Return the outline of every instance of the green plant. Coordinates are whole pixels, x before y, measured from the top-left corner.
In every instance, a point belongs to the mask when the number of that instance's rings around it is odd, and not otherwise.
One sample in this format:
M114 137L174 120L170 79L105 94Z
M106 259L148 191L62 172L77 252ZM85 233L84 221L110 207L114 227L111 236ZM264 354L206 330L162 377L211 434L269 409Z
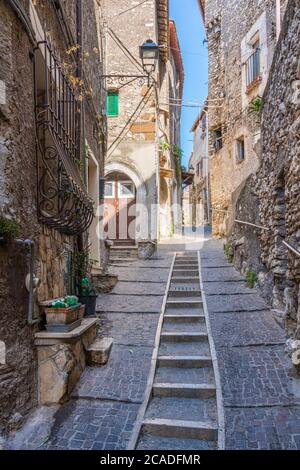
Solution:
M90 279L88 278L83 278L80 283L79 290L79 295L83 297L92 296L96 295L96 292L94 288L91 283Z
M258 114L260 114L263 106L263 99L259 96L258 96L250 103L249 107L252 112Z
M160 149L164 152L168 151L170 148L169 142L168 144L166 141L164 141L160 143Z
M232 263L233 259L233 250L231 245L229 244L224 244L224 253L227 260L231 263Z
M15 220L9 219L3 216L0 216L0 237L8 238L11 239L16 237L19 236L20 231L20 227L18 223Z
M257 279L257 274L253 271L249 270L246 275L246 283L247 287L252 288L254 288L256 283L257 283L258 277Z

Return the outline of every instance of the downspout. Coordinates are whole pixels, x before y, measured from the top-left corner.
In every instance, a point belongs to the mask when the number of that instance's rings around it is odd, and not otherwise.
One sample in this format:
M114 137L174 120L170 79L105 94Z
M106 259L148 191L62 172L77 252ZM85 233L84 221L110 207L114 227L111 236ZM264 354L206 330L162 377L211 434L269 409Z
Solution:
M34 289L38 286L40 281L36 278L34 273L35 255L35 242L30 239L22 240L17 238L16 243L19 245L26 246L30 248L29 274L26 278L26 287L29 293L28 306L27 322L30 326L34 325L39 322L39 319L34 319L33 316Z

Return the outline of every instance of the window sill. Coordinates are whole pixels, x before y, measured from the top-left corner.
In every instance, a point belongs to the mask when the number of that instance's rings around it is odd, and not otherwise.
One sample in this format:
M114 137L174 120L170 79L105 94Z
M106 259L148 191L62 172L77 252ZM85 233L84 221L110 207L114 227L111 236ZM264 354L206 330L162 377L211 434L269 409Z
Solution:
M246 90L246 94L250 94L255 88L259 86L262 81L262 77L260 75L256 80L253 81L247 86Z

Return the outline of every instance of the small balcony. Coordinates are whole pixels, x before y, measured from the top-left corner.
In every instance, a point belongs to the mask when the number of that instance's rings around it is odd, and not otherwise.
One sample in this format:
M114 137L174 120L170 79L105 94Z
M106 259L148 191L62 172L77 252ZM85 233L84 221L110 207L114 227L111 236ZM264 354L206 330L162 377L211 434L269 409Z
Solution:
M50 227L68 235L77 235L86 231L91 224L94 216L93 204L88 196L82 176L82 171L77 139L77 128L78 102L74 90L67 75L64 71L55 49L48 36L45 36L45 41L39 42L34 54L35 106L37 146L38 200L38 216L40 221Z

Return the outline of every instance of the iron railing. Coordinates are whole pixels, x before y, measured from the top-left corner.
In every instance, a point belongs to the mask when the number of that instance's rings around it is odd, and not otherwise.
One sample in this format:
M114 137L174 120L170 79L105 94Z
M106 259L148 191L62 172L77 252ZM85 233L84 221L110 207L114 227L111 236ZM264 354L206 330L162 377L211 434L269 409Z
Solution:
M70 235L76 235L85 231L91 225L94 215L93 204L87 193L81 174L80 168L81 164L78 149L76 145L76 114L78 110L74 88L62 66L51 40L45 36L45 40L38 43L34 53L35 105L38 163L38 215L41 222L63 233Z
M246 68L246 85L247 87L259 79L260 75L260 48L256 48L255 50L250 56L247 60L245 64Z

